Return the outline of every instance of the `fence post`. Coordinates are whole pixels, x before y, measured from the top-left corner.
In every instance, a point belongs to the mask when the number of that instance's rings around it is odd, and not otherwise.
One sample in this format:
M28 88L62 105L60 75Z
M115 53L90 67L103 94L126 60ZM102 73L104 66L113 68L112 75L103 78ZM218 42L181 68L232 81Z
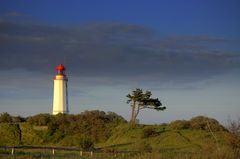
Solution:
M83 152L81 150L80 152L80 156L83 156Z
M15 152L15 150L13 146L11 153L13 156Z
M52 154L55 155L55 149L52 149Z

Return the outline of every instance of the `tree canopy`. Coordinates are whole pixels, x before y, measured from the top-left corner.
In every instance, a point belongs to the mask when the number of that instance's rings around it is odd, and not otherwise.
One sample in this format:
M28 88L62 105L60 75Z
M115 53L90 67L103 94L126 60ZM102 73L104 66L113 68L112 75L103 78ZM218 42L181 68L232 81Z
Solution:
M136 90L132 91L132 94L128 94L126 97L128 98L127 103L131 103L132 111L130 123L134 124L136 123L136 119L138 115L140 110L145 108L154 109L160 111L160 110L162 111L166 109L166 107L161 105L163 104L161 102L158 98L151 98L152 94L150 91L147 91L143 92L143 90L138 88Z

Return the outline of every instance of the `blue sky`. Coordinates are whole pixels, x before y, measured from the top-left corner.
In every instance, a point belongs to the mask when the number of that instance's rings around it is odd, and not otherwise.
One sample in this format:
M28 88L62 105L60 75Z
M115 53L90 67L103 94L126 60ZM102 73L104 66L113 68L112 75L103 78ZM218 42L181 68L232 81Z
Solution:
M8 112L14 115L28 116L40 113L51 113L53 86L52 80L55 74L55 68L60 62L66 65L69 78L70 113L79 113L85 110L93 110L98 109L106 111L113 111L128 119L130 115L130 106L126 104L126 95L136 88L152 91L154 97L159 97L167 109L163 112L156 112L152 110L145 110L140 113L139 118L141 123L155 123L168 122L178 119L188 119L197 115L205 115L215 118L223 123L229 118L237 118L240 113L240 88L239 84L240 78L240 21L239 0L211 0L195 1L191 0L177 1L153 1L112 1L108 0L104 1L13 1L0 1L0 112Z

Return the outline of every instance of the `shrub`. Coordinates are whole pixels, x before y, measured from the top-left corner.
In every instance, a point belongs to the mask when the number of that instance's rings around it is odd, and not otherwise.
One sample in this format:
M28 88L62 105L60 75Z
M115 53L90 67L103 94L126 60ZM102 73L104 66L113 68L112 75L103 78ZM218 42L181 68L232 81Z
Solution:
M228 122L228 126L227 127L230 132L239 136L240 136L240 118L237 120L230 120L229 118Z
M82 150L87 150L94 149L94 144L92 140L88 137L84 136L82 136L79 141L79 144L80 148L84 149Z
M25 118L20 116L15 116L17 117L13 117L13 121L17 123L24 122L27 120Z
M62 146L70 146L79 147L84 150L89 150L94 149L94 143L92 139L90 137L83 135L76 134L76 135L71 136L67 136L60 141L59 144Z
M6 112L5 112L1 114L0 117L0 123L9 123L13 122L13 120L11 116L11 115Z
M169 126L170 126L170 128L177 130L182 129L186 129L190 128L190 122L185 120L177 120L173 122L171 122Z
M27 122L32 125L41 126L47 126L47 125L51 120L51 116L48 114L37 114L39 115L32 116L27 119Z
M216 120L215 119L202 116L199 116L192 118L190 121L191 128L195 129L199 129L206 130L211 129L211 131L218 131L225 130L223 126L219 124L220 123Z
M21 144L21 130L19 126L19 124L11 124L5 123L0 125L0 146L7 145L17 145Z
M64 137L64 133L62 131L58 130L56 130L54 134L50 137L51 142L56 143L63 139Z
M232 147L234 149L240 149L240 136L239 136L236 134L232 133L228 133L226 137L227 137L227 141L230 147Z
M20 124L21 134L21 143L25 145L38 145L43 143L43 137L41 137L40 132L41 131L38 131L34 130L33 126L30 125L26 123L22 123Z
M75 136L68 136L66 137L58 143L62 146L66 146L71 147L72 146L76 147L79 146L77 142L77 140Z
M227 140L229 145L234 149L240 149L240 119L237 120L239 121L230 120L228 121L228 125L227 127L229 131L229 133L227 135Z
M155 128L151 127L146 127L148 128L144 128L142 131L142 136L141 134L142 138L144 138L153 137L158 135L160 133L156 132Z

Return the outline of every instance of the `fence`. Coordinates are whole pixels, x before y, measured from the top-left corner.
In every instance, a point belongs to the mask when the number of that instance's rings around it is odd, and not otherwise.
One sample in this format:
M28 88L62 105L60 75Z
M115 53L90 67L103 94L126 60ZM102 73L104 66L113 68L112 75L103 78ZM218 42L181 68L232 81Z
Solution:
M107 151L103 149L96 149L84 150L80 148L76 148L62 147L42 146L0 146L0 150L1 149L7 150L6 151L10 149L10 153L13 155L15 154L17 149L22 149L29 150L33 149L44 150L50 150L51 154L54 155L58 152L56 151L72 151L79 152L79 155L82 156L85 154L92 156L97 153L106 153L110 155L110 154L115 156L120 155L125 156L127 154L135 154L140 152L134 151Z

